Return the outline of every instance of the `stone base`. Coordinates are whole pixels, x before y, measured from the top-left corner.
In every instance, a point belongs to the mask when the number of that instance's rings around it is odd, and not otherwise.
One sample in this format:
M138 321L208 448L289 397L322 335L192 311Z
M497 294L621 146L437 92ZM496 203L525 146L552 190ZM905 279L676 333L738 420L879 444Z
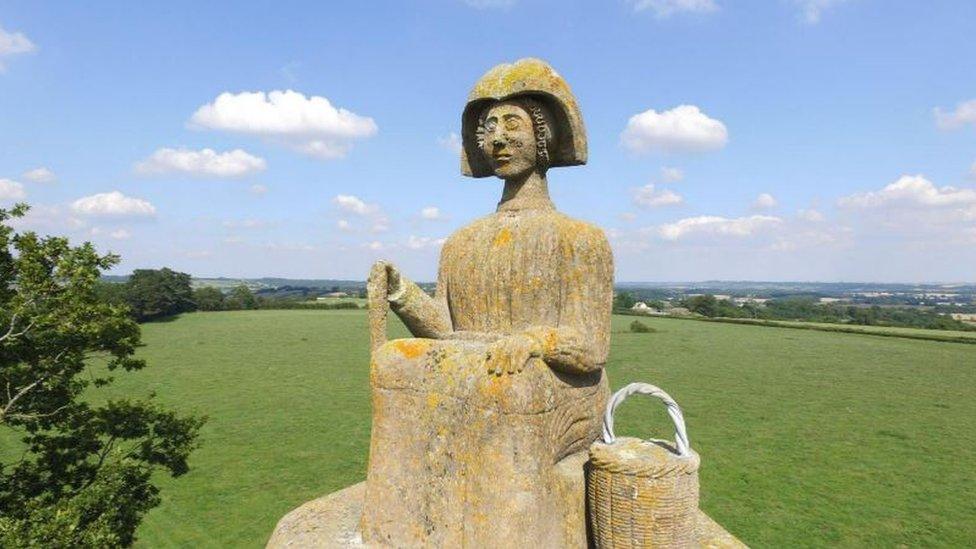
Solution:
M365 491L365 481L306 503L287 514L279 521L267 545L267 549L290 548L366 548L359 533L359 527ZM699 547L706 549L732 549L747 548L744 544L700 511L697 535Z

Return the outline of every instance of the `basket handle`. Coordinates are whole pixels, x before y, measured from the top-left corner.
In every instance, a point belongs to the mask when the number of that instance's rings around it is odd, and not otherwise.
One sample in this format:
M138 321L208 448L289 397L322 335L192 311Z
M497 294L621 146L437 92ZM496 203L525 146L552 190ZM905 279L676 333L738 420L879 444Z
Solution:
M673 398L660 388L646 383L632 383L617 391L609 400L604 417L603 428L603 441L608 444L612 444L616 438L614 432L614 413L617 407L629 396L636 393L657 397L663 401L675 427L675 441L679 456L686 457L690 455L690 445L682 412L680 408Z

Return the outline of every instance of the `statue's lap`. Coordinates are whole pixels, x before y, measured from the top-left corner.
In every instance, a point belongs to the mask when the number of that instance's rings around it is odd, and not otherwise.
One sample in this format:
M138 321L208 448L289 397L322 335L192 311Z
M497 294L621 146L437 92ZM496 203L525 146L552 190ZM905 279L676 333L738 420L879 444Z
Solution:
M563 457L587 447L597 436L608 389L602 370L583 376L559 374L540 361L534 361L519 374L496 376L485 371L485 343L451 340L403 339L389 342L374 353L371 374L374 418L363 528L366 539L384 540L394 545L410 545L424 539L432 545L468 545L504 541L506 531L511 534L511 542L561 538L562 518L579 504L560 495L554 468ZM502 530L486 525L507 524ZM478 537L492 534L492 539Z

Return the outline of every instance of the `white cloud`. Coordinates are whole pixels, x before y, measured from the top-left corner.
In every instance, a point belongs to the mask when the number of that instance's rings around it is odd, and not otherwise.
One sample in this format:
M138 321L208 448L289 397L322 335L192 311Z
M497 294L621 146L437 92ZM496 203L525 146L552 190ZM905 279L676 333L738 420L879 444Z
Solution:
M444 218L439 208L434 206L428 206L421 210L420 214L423 219L430 220L440 220L444 219Z
M717 236L749 237L780 224L783 220L777 217L761 215L754 215L749 217L729 218L714 216L701 216L682 219L676 222L659 226L657 230L660 237L666 240L674 241L693 234Z
M36 183L51 183L56 181L56 176L53 171L52 171L46 167L40 167L27 171L21 176L26 180Z
M838 205L845 208L875 208L887 206L916 207L939 207L969 205L976 204L976 189L961 189L949 186L937 187L922 175L904 175L894 182L877 191L853 194L839 199Z
M181 173L199 177L211 177L226 178L239 177L262 171L266 168L266 160L250 154L240 149L219 153L209 148L198 150L162 148L157 150L147 159L136 164L135 172L146 175L155 175L173 173Z
M71 211L81 215L105 217L154 217L157 209L149 202L138 198L128 197L117 191L113 191L84 197L74 201L71 205Z
M389 224L389 220L386 216L382 215L378 215L374 220L370 230L373 233L380 233L388 231L390 227Z
M334 107L327 98L320 96L308 96L291 90L266 92L221 93L214 101L199 108L191 117L189 125L194 127L256 135L277 140L308 155L326 159L342 158L347 154L354 140L370 137L377 132L377 126L372 118L361 116L345 109Z
M368 204L357 197L353 195L340 195L333 197L333 203L337 205L341 210L358 215L363 216L373 214L379 211L378 205L373 204Z
M636 152L645 152L656 150L666 152L719 150L728 142L728 132L726 127L721 121L708 117L695 105L681 105L672 109L658 113L653 109L631 116L621 136L621 142L627 148Z
M418 237L414 235L409 235L406 245L409 249L417 250L427 248L435 248L441 246L447 240L443 238L437 239L426 237Z
M8 200L6 201L21 200L26 198L26 193L22 184L16 181L4 178L0 178L0 200Z
M846 2L849 0L793 0L801 10L801 18L807 23L812 25L820 22L823 12L832 7Z
M954 111L948 113L937 107L933 110L937 125L940 129L947 130L957 129L967 124L976 124L976 99L972 99L967 101L958 103Z
M373 241L364 244L363 246L369 250L378 251L384 249L384 245L378 241Z
M821 222L825 220L825 216L820 212L814 209L802 209L797 212L797 217L803 221L812 222Z
M683 203L683 198L673 191L666 189L662 189L658 190L654 184L648 184L634 190L633 197L635 204L645 207L655 207L675 205Z
M767 209L774 208L777 204L777 200L771 194L767 193L760 193L755 200L751 206L755 209Z
M451 132L447 137L439 138L438 142L440 146L458 155L460 155L462 151L462 141L457 133Z
M268 188L264 185L260 184L254 184L249 187L249 193L260 196L265 194L268 192Z
M4 58L16 55L33 52L37 47L21 32L8 32L0 26L0 73L5 72Z
M652 10L657 18L666 18L676 13L684 12L697 13L707 13L717 11L718 7L714 0L629 0L634 6L634 11Z
M662 182L671 183L680 181L684 179L684 172L680 168L672 167L662 167L660 177Z
M347 232L352 231L352 226L348 221L344 219L339 219L336 223L337 228L342 231Z

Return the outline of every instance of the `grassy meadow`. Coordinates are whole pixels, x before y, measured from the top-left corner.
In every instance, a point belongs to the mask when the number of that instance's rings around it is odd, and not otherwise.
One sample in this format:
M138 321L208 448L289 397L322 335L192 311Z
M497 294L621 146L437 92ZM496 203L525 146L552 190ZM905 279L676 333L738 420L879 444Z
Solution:
M650 381L668 390L685 409L692 444L702 456L702 508L751 546L976 546L976 349L972 345L769 327L645 318L655 333L637 334L626 331L633 317L616 317L609 373L614 388L631 381ZM145 347L139 352L151 365L142 372L119 376L113 392L142 394L152 390L168 405L210 416L188 474L180 479L161 478L163 504L149 514L138 532L140 547L262 547L279 517L303 502L364 479L370 430L366 313L362 311L293 311L190 313L172 321L143 325ZM662 406L635 397L618 412L618 430L628 435L667 437L672 433Z

